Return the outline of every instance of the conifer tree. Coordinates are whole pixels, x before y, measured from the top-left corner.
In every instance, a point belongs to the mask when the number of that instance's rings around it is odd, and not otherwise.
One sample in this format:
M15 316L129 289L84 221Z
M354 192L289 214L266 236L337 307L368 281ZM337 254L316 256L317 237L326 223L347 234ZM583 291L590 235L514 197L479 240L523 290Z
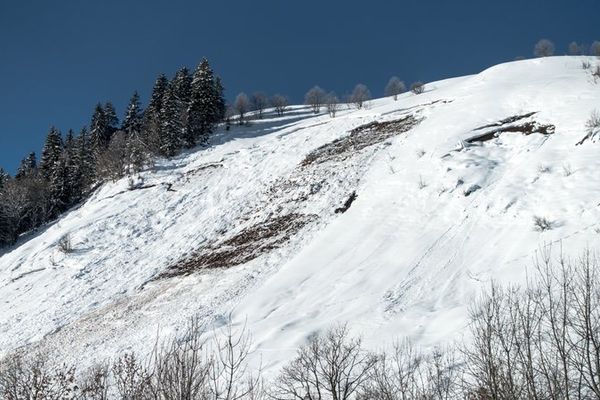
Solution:
M105 124L106 123L108 139L110 142L110 137L117 129L119 122L114 105L110 102L106 102L104 106L104 116L106 120Z
M72 196L78 200L82 198L84 194L95 179L95 167L92 144L86 127L83 127L78 136L76 142L76 148L74 153L75 161L75 165L72 180L75 182Z
M49 190L49 217L54 218L67 209L70 204L71 190L69 183L69 176L65 158L61 156L57 162L56 162L49 178L48 188Z
M212 132L214 125L219 121L218 98L215 81L212 70L207 59L203 59L195 71L193 77L191 99L189 110L189 128L193 137L199 142L206 142L210 133Z
M125 116L123 122L122 129L128 136L134 133L138 133L141 131L142 123L142 112L138 93L139 92L135 91L132 96L128 105Z
M160 115L161 126L160 135L161 140L160 147L161 154L168 157L174 156L181 148L181 140L182 126L179 113L179 103L175 93L175 88L173 85L169 85L165 94Z
M53 173L54 168L56 167L61 158L63 150L62 138L60 133L55 127L51 127L46 139L46 141L42 151L39 168L43 178L48 181Z
M215 80L216 108L217 106L217 118L216 122L224 121L226 114L227 106L225 101L224 92L225 90L221 79L218 75Z
M143 116L137 91L135 91L130 100L123 123L122 129L125 133L126 137L126 153L128 158L127 163L128 172L135 173L139 172L145 163L146 159L146 147L142 135L142 130Z
M187 148L191 148L196 144L192 133L188 128L188 109L190 104L191 94L191 87L192 79L187 68L184 67L178 71L171 83L177 103L178 114L180 122L181 128L180 138L183 146Z
M165 93L169 85L169 81L163 73L156 79L149 104L144 113L143 130L143 140L147 147L151 152L156 154L160 153L161 137L160 139L161 125L160 116L162 108L162 103L165 96Z
M15 177L18 181L19 180L35 175L37 172L37 158L35 152L31 152L27 157L22 160L17 170Z
M9 178L9 176L1 166L0 169L0 192Z
M77 140L72 129L69 129L64 142L63 158L66 177L66 184L68 188L68 205L72 204L80 199L79 186L80 179L79 174L77 148Z
M90 139L93 157L96 157L106 150L110 141L110 133L105 112L105 109L99 102L95 108L90 125Z

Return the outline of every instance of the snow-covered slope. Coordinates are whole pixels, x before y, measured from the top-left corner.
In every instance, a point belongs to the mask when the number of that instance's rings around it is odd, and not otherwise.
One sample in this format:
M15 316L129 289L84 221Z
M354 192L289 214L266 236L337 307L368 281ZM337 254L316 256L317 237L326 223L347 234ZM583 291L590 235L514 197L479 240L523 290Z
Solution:
M104 185L84 204L0 258L0 352L5 353L22 346L40 346L68 360L100 358L125 350L147 351L156 336L174 333L192 316L198 316L212 327L220 327L230 315L236 325L246 324L265 368L283 363L307 337L338 322L349 322L352 331L363 335L367 345L377 347L400 336L410 336L427 346L458 336L464 328L469 301L492 280L522 281L536 251L546 243L560 243L571 255L598 242L600 227L600 161L598 144L589 141L576 145L586 134L585 122L595 107L600 108L600 88L577 57L556 57L501 64L476 75L427 84L425 93L375 100L364 110L342 109L334 119L296 106L285 117L269 117L215 136L213 146L158 163L137 178ZM63 254L56 243L69 233L75 251ZM547 218L553 229L535 230L534 217Z

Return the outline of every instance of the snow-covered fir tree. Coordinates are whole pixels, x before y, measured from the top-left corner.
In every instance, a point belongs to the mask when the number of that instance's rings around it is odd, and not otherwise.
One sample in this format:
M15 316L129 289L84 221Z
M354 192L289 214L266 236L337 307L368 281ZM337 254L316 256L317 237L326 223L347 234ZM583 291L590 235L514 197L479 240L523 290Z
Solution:
M150 101L144 113L143 122L143 139L150 151L156 154L160 153L161 141L160 135L161 131L161 113L163 100L165 96L165 93L169 85L169 81L165 75L161 73L155 81Z
M80 200L93 182L95 178L95 166L94 162L93 149L89 134L86 127L83 127L80 132L76 140L76 148L74 152L75 162L75 166L72 179L74 183L73 193L73 197Z
M109 139L110 141L110 137L117 129L119 122L116 111L114 105L110 102L106 102L104 106L104 116L106 120L106 126L108 131Z
M61 134L55 127L51 127L46 139L41 155L39 169L41 174L44 179L49 180L57 164L61 158L63 150L63 146Z
M188 128L188 112L191 96L191 88L192 78L189 73L188 69L184 67L177 72L171 83L172 88L177 102L178 114L181 125L181 132L180 136L182 141L182 145L187 148L192 148L195 144L195 140Z
M2 190L2 189L9 178L9 176L4 169L0 167L0 190Z
M182 143L181 139L182 129L182 125L179 113L179 102L176 96L174 85L169 85L165 94L160 115L161 126L160 133L160 150L162 155L170 157L176 154L181 148Z
M95 108L90 125L90 140L93 154L95 158L101 153L106 150L110 141L110 131L108 125L104 107L99 102Z
M189 124L188 128L196 141L202 143L207 141L209 135L212 131L214 126L219 120L219 106L220 100L216 88L215 77L207 59L203 59L194 72L192 83L192 87L191 100L188 113L189 120Z
M36 174L37 170L37 158L35 152L31 152L21 161L16 173L15 178L19 180L30 176Z
M142 126L142 112L140 102L139 95L137 91L135 91L132 96L129 102L123 122L121 129L128 135L132 134L134 132L140 133Z

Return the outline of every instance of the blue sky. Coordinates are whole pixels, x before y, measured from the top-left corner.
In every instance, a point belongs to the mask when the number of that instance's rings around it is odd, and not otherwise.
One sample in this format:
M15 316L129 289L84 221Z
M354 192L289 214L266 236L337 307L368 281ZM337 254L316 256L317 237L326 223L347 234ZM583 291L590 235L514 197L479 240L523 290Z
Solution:
M380 96L389 76L396 75L408 83L417 80L428 81L478 72L491 65L531 54L534 43L542 37L555 41L558 54L564 54L569 41L588 43L600 39L598 27L600 0L552 1L440 1L266 0L243 1L123 0L84 1L68 0L1 0L0 5L0 165L13 173L21 158L31 151L39 152L49 127L55 125L64 132L71 127L77 130L88 122L96 102L111 100L121 115L132 92L137 89L146 102L155 78L161 71L171 75L181 66L194 67L202 57L207 56L217 73L221 74L230 100L240 91L250 93L257 90L288 95L294 102L300 102L307 89L316 84L343 95L359 82L367 84L374 96Z

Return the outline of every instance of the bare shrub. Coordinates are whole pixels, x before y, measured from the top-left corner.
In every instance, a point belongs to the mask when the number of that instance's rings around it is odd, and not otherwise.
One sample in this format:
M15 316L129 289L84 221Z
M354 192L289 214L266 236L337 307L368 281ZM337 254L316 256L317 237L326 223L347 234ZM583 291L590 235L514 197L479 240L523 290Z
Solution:
M311 106L312 110L315 114L320 112L320 109L326 99L326 95L325 91L318 86L315 86L309 90L305 95L305 104Z
M91 368L81 377L79 386L80 390L80 399L91 400L109 400L110 376L110 372L107 364L99 364Z
M591 63L589 61L585 60L583 60L582 63L582 69L587 70L589 70L591 67Z
M69 233L67 233L60 238L58 242L58 246L60 251L66 254L74 252L73 251L73 249L71 237Z
M288 99L284 96L277 94L271 98L271 104L275 109L276 113L280 116L284 114L288 107L289 103Z
M554 43L547 39L541 39L535 44L534 49L534 56L539 57L546 57L554 55L555 48Z
M419 175L418 188L421 190L427 187L427 184L423 178L422 175Z
M537 168L537 172L540 174L546 174L551 172L552 170L552 169L549 165L540 164Z
M600 129L600 112L597 111L599 110L593 110L589 118L586 122L585 126L589 134L592 135L595 130Z
M350 339L346 325L328 330L324 335L311 337L310 342L299 349L296 357L291 363L284 367L280 375L274 384L272 396L278 399L328 399L347 400L353 398L369 377L370 372L378 361L376 357L362 349L361 339Z
M562 168L563 176L567 177L571 175L572 175L573 171L571 165L568 163L566 163L562 165Z
M418 81L411 84L411 92L418 95L423 93L425 89L425 85L422 82Z
M350 98L350 102L354 104L357 109L361 109L367 101L371 99L371 94L369 90L366 85L362 84L357 84L353 90Z
M32 357L25 357L17 354L4 359L0 365L0 398L7 400L37 399L44 400L60 400L75 397L77 388L75 382L75 369L72 367L62 369L50 366L45 356L40 354L33 355Z
M545 217L538 216L534 216L533 218L534 226L535 230L542 232L544 231L551 230L553 227L553 222Z
M403 81L401 81L398 77L394 76L388 81L388 82L385 88L385 95L388 96L393 96L395 101L397 100L399 94L400 94L406 91L406 87Z
M596 80L600 78L600 65L599 65L597 66L596 66L592 73L592 75L594 78L594 80Z
M151 373L133 353L127 353L118 358L112 366L112 374L116 391L121 399L128 400L149 399L152 392L151 379Z

